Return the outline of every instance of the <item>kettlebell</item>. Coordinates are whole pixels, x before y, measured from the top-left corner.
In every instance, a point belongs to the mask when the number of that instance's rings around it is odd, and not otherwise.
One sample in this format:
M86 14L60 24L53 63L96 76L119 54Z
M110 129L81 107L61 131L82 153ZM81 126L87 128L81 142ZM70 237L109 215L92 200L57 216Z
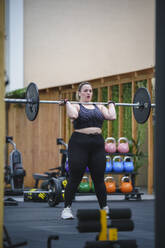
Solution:
M112 167L114 172L118 173L123 172L124 167L123 166L123 161L121 156L115 156L113 159L113 167Z
M133 188L132 183L130 177L126 176L125 176L121 178L120 191L123 193L128 193L132 192Z
M132 157L128 156L124 157L124 163L123 161L124 165L124 171L127 172L132 172L134 170L134 166Z
M115 153L116 151L116 142L115 138L111 137L109 137L105 139L105 151L108 153Z
M81 193L86 193L90 192L90 189L89 180L87 176L84 176L82 179L81 183L79 184L78 191Z
M109 177L106 177L104 181L105 181L105 184L107 193L112 193L116 192L116 184L114 178L111 176L107 176Z
M129 148L128 139L126 137L122 137L118 139L118 144L117 149L119 153L128 153L129 152Z
M112 165L110 156L107 155L106 158L106 170L105 170L107 173L112 171Z

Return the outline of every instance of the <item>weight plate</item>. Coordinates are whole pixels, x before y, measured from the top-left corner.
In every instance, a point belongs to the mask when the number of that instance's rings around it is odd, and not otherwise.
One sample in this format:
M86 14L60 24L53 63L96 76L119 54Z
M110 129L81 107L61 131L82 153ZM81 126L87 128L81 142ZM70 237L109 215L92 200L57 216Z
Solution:
M34 121L36 119L39 109L39 94L37 86L35 83L30 83L27 88L26 93L26 99L27 101L25 109L26 114L27 118L31 121Z
M133 110L134 116L137 122L141 124L145 123L148 119L150 114L151 108L151 100L150 95L147 89L142 87L137 90L134 96L133 103L139 103L140 105L140 107L135 107L134 105Z

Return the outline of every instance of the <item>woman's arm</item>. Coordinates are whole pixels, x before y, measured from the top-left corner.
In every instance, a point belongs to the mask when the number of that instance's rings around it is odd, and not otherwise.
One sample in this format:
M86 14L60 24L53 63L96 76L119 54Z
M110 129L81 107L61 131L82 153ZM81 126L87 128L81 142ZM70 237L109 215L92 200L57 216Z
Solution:
M108 108L104 107L106 106L100 105L100 109L106 120L115 120L116 118L116 112L115 105L112 101L112 103L108 104Z
M71 104L68 100L66 103L66 108L67 116L72 120L73 120L78 118L79 110L79 105L77 104Z

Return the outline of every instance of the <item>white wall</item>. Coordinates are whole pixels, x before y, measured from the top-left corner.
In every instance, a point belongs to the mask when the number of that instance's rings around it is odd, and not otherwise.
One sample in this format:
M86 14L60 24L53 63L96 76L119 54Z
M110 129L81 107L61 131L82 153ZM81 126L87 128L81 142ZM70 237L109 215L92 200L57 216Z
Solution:
M6 89L7 91L11 91L19 88L23 88L24 86L24 76L23 55L23 0L6 0L6 53L6 74L9 81L9 83Z
M56 85L63 85L96 78L138 70L154 66L155 62L155 0L60 0L24 0L24 72L25 85L32 81L36 82L40 88L52 87Z

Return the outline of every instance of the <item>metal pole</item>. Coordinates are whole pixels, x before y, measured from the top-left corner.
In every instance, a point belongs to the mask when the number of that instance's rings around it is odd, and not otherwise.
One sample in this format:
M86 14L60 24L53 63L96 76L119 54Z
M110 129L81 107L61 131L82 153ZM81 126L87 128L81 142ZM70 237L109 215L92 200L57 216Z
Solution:
M26 99L12 99L4 98L5 102L12 103L36 103L34 102L33 102L29 100L29 101ZM86 105L91 105L95 104L102 105L106 105L109 103L107 102L84 102L72 101L68 101L72 104L78 104L80 103ZM115 106L122 106L137 107L139 106L139 103L115 103ZM60 101L50 100L40 100L39 103L46 104L60 104L63 102L59 100Z
M108 105L108 102L72 102L71 100L71 103L73 103L77 104L75 103L79 104L80 103L86 105L98 104L99 105ZM133 107L137 107L141 104L137 103L115 103L115 106L124 106Z
M10 103L21 103L23 104L30 103L34 104L37 103L37 102L25 99L15 99L5 98L4 101ZM78 104L80 103L84 105L91 105L95 104L100 105L108 105L108 102L84 102L72 101L68 101L72 104ZM139 107L140 105L140 103L115 103L115 106L122 106L126 107L124 106L131 107ZM61 104L62 102L62 100L57 101L53 100L39 100L39 103L44 104ZM155 104L151 104L151 107L155 107L157 105ZM144 105L145 107L145 104Z
M164 31L165 23L165 0L155 0L156 6L155 5L156 10L156 30L155 34L156 48L155 64L156 70L156 85L155 89L156 101L155 126L154 141L154 173L155 181L154 179L155 185L155 199L154 203L155 207L155 214L154 212L155 220L155 248L165 248L164 222L165 224L165 197L164 199L165 191L165 182L164 178L165 174L164 157L165 153L164 149L165 133L165 125L164 102L164 98L165 86L164 82L165 74L164 66L165 42L165 35Z
M8 98L10 99L6 98L5 97L4 101L10 103L26 103L30 102L26 99L12 99Z

